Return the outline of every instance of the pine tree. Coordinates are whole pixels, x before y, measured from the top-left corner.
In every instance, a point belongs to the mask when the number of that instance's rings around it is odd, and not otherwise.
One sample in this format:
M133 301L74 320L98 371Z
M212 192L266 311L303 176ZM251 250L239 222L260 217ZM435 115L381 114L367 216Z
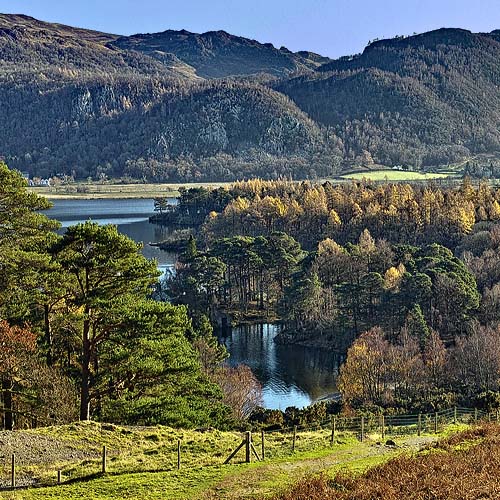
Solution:
M426 348L428 341L430 337L430 331L423 314L421 308L419 304L415 304L408 314L405 322L405 326L408 332L408 334L417 340L419 344L421 351L424 352Z

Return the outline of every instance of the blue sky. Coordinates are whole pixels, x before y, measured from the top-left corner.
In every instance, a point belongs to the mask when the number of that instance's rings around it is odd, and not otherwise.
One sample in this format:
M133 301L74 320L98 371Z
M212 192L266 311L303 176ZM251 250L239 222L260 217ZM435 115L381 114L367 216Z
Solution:
M500 28L500 0L250 0L85 0L0 0L0 13L22 13L44 20L120 34L162 31L168 29L185 29L196 32L223 29L231 33L272 43L279 48L282 44L292 50L309 50L333 57L361 52L369 40L426 31L442 27L460 27L476 31L489 31Z

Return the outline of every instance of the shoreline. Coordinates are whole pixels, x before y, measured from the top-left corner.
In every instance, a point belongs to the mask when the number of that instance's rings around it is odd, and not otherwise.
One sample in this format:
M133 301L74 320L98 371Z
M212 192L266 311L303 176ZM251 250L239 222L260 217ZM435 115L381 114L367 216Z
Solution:
M35 193L48 199L80 199L84 200L101 199L149 199L160 197L175 198L179 196L181 188L196 188L203 187L212 188L225 187L233 184L228 182L207 182L205 183L187 183L155 184L151 183L145 184L76 184L61 186L29 186L27 191Z

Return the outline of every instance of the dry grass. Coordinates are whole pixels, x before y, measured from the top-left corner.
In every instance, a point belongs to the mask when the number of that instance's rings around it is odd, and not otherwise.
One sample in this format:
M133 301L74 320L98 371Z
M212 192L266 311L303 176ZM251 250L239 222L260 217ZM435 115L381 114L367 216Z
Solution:
M332 481L322 477L302 481L289 492L278 497L277 500L369 500L377 499L390 500L449 500L500 499L500 426L489 424L452 436L414 456L400 456L383 465L372 468L362 476L357 477L339 472Z
M395 181L422 181L438 179L443 179L449 177L451 173L430 173L410 171L401 171L389 169L382 169L380 170L365 171L345 174L340 177L344 179L357 180L369 179L375 181L384 181L386 180L390 182Z

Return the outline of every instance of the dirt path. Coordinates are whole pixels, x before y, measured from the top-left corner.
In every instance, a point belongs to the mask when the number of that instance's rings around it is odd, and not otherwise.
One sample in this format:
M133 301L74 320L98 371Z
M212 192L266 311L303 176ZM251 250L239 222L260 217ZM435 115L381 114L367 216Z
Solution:
M378 457L388 459L401 453L417 451L426 445L437 440L437 437L411 437L402 441L396 447L377 444L373 444L368 447L364 444L362 449L354 448L340 450L319 458L311 458L271 463L245 470L227 477L205 492L201 500L222 500L253 499L265 497L272 494L276 494L276 487L286 488L297 482L302 478L334 468L339 468L352 466L355 461L367 465L372 458L375 462Z
M4 488L10 486L10 467L12 454L16 454L16 464L19 466L27 465L32 466L38 466L55 463L80 461L85 459L98 457L95 452L83 449L65 441L59 440L55 438L41 435L31 432L15 431L0 431L0 488ZM32 473L25 471L18 471L17 478L17 484L20 486L32 486L37 482Z

